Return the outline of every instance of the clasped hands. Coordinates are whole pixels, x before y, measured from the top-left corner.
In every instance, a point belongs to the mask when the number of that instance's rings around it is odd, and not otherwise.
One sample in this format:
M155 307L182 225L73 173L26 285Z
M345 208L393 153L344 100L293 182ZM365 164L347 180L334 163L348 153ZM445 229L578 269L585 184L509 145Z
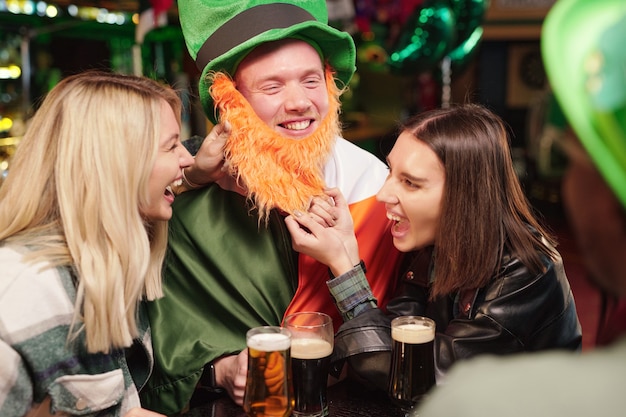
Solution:
M292 246L294 250L307 255L328 266L335 277L339 276L353 268L360 260L357 241L354 231L354 226L347 202L337 187L325 190L325 196L317 196L313 198L308 213L296 212L285 218L286 225L292 237Z

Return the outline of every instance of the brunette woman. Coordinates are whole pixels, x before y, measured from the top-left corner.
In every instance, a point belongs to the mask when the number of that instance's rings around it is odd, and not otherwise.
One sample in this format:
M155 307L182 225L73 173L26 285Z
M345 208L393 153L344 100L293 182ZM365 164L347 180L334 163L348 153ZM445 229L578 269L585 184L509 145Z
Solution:
M419 114L407 121L387 159L390 172L376 198L385 205L395 247L407 254L405 267L400 276L396 298L388 303L386 314L379 310L365 279L365 268L361 262L346 202L337 190L328 190L329 199L315 199L309 213L288 217L286 221L293 238L293 247L328 265L333 278L327 284L345 320L336 337L334 362L338 368L346 358L359 375L382 387L386 384L390 346L389 319L399 315L426 315L436 321L435 360L439 378L457 361L482 354L504 354L551 349L580 350L582 337L573 297L554 239L535 217L513 168L505 123L482 105L466 104Z

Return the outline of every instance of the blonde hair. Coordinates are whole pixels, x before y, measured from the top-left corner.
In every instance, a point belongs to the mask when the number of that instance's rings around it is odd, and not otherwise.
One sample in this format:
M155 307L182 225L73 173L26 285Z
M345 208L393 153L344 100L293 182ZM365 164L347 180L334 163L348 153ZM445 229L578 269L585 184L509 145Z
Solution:
M137 335L136 315L138 303L144 298L151 300L162 296L161 269L167 243L167 221L147 221L140 215L140 208L148 204L148 182L156 158L160 135L160 120L163 100L169 105L180 120L181 104L175 91L147 78L95 71L91 71L65 78L49 93L33 118L13 158L9 175L0 190L0 242L30 246L34 251L25 259L32 262L47 261L53 266L71 267L76 280L77 296L69 338L73 338L84 330L88 352L109 352L111 348L130 346Z

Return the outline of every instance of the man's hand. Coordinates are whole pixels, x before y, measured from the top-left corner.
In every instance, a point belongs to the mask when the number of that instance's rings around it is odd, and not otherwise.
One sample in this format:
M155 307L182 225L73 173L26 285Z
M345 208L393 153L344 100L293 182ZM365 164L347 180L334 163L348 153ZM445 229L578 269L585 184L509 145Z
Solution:
M225 356L214 361L216 380L217 385L225 389L233 401L242 407L246 382L248 355L248 350L245 349L237 355Z

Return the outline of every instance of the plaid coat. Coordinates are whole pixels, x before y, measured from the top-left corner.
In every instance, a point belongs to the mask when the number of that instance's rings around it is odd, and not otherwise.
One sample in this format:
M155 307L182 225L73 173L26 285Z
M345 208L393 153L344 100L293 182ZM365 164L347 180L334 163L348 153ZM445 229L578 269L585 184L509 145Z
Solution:
M28 249L0 245L0 356L2 364L0 368L0 415L4 417L22 416L49 397L51 406L49 411L74 416L122 416L131 408L140 406L138 392L149 376L153 363L150 331L142 307L139 316L140 337L131 348L124 350L115 350L108 354L91 354L86 351L83 332L75 341L68 341L67 337L73 314L76 291L74 280L69 267L52 268L44 263L22 263L22 254Z

